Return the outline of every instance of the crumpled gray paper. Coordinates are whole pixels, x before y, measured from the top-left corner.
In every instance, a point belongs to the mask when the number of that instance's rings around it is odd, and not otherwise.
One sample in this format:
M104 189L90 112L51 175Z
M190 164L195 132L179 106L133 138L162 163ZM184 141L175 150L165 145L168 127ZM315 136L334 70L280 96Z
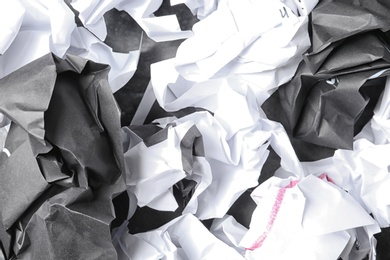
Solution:
M346 38L369 31L380 29L384 32L390 30L390 21L388 18L388 13L390 9L390 2L379 0L347 0L343 1L329 0L323 0L315 7L311 13L311 38L312 46L311 50L305 55L305 59L310 61L313 65L312 69L313 73L324 60L324 56L326 56Z
M385 40L386 36L378 31L372 31L345 40L331 52L317 69L315 74L312 73L313 68L311 63L303 62L299 66L295 76L290 82L279 88L280 101L288 120L289 128L293 130L293 136L308 142L336 149L340 148L351 149L354 135L359 132L372 115L373 109L385 84L385 76L389 74L390 62L390 54Z
M124 183L121 177L124 167L119 112L107 81L109 66L95 63L75 56L68 56L63 60L49 53L0 80L0 112L12 121L7 134L3 150L0 154L0 169L1 179L0 214L2 226L0 233L2 253L7 259L15 255L18 259L73 259L80 256L84 259L116 259L116 252L111 243L110 224L115 217L111 201L117 194L124 190Z

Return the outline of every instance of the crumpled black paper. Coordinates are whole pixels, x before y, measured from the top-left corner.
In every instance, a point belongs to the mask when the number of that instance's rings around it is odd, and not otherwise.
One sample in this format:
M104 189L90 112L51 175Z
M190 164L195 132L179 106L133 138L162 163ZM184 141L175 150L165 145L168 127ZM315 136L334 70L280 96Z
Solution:
M4 151L0 155L1 192L0 203L1 230L0 235L3 258L38 259L73 259L80 256L84 259L116 259L116 252L111 242L110 225L115 216L111 200L125 188L121 175L124 168L119 111L107 82L109 66L95 63L75 56L67 56L63 60L49 53L0 80L0 111L12 121L4 146L9 151L10 157Z
M326 54L321 53L323 60L317 64L307 59L300 64L294 77L291 81L279 88L280 102L287 116L289 128L293 130L293 136L308 142L337 149L341 148L352 149L353 138L370 118L374 107L384 87L385 77L389 74L390 62L390 54L385 34L378 30L371 31L347 38Z
M390 10L390 2L383 0L345 0L341 1L333 0L321 0L311 13L311 39L312 45L311 49L304 57L309 64L313 74L331 52L348 37L370 31L379 29L385 32L390 30L390 19L388 19L388 14ZM348 62L349 60L344 61Z
M336 149L342 148L351 149L354 135L358 133L371 116L376 103L384 87L385 80L384 76L388 76L390 65L390 55L388 45L388 32L390 28L390 22L388 15L390 8L390 3L386 1L349 0L345 1L325 0L319 2L311 13L310 32L312 45L309 51L303 56L304 60L300 65L293 79L278 90L280 101L288 122L287 128L291 130L294 137L315 144Z

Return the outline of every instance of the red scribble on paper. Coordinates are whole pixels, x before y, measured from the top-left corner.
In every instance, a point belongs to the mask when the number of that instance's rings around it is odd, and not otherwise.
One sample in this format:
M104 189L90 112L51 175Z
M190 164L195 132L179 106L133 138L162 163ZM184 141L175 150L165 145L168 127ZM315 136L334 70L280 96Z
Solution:
M251 247L247 248L246 249L246 250L250 250L252 251L258 248L260 248L270 232L273 226L276 219L282 203L287 189L296 186L299 182L299 180L294 180L296 181L291 181L290 184L285 187L279 189L276 199L272 208L270 216L267 224L266 229L260 237L253 243Z

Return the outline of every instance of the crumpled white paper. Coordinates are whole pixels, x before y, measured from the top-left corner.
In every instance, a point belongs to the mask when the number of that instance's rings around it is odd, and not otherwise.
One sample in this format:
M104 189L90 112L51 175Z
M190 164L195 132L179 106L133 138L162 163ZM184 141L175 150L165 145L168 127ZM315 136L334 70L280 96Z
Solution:
M196 191L182 213L192 213L201 219L218 218L223 217L238 197L246 190L257 185L260 172L269 154L268 148L269 144L281 158L281 165L287 171L299 177L303 177L303 171L283 127L278 123L266 119L260 118L249 126L237 130L233 135L224 126L216 115L212 116L208 111L191 113L180 118L171 117L155 120L158 126L168 129L167 139L148 147L136 136L132 138L134 146L130 147L125 154L126 172L127 185L135 194L138 199L139 206L147 206L161 210L175 210L178 206L170 189L175 183L184 178L193 180L197 182ZM189 177L184 173L180 144L182 137L192 126L196 126L200 133L203 141L205 155L194 160L193 173ZM238 106L236 111L241 111L241 115L245 116L245 111ZM234 99L229 99L237 104ZM129 136L135 135L128 132Z
M240 129L251 126L254 124L259 116L259 108L255 98L249 88L244 84L239 84L242 82L231 79L218 79L196 83L187 81L176 72L173 66L174 59L159 62L151 65L151 83L157 100L162 108L167 111L176 111L188 107L198 107L206 109L214 113L215 116L228 132L228 139Z
M127 226L128 222L124 222L119 228L113 230L113 241L118 253L118 259L309 259L362 259L368 255L370 260L375 258L375 251L376 241L373 235L381 231L377 223L346 191L335 185L329 176L322 174L320 177L310 175L301 179L295 178L281 179L273 176L253 191L252 196L258 206L253 213L249 230L241 225L232 217L226 215L220 219L215 219L209 231L191 214L185 214L154 230L133 235L128 233Z
M139 260L150 259L182 260L215 259L243 259L245 258L236 251L210 233L207 229L197 218L190 214L185 214L175 219L155 230L143 233L139 233L132 235L127 232L127 222L113 231L113 242L118 254L118 260L124 260L128 259L134 260L141 259Z
M162 3L162 0L135 0L131 1L121 0L112 0L106 1L97 0L91 1L73 0L71 4L73 8L79 12L79 17L85 27L96 35L99 39L104 40L107 34L105 23L103 15L108 11L114 8L127 12L140 26L150 38L158 42L164 41L168 41L187 38L192 35L192 31L182 31L176 16L174 15L170 15L159 17L154 16L154 12L158 10Z
M71 41L71 46L67 52L96 62L110 65L110 70L108 75L108 79L112 92L115 92L125 85L129 81L136 71L140 54L140 50L131 51L128 53L121 53L115 52L107 45L99 40L87 30L82 27L78 27L73 30Z
M234 217L229 215L225 215L224 217L220 218L214 219L210 228L210 232L226 244L233 248L242 255L246 254L245 253L245 248L239 247L240 242L245 235L249 230L236 221Z
M197 23L193 27L194 36L189 38L180 45L175 60L176 70L187 80L197 82L205 81L214 78L230 77L239 75L243 80L247 81L255 93L267 91L272 92L280 85L288 81L293 76L298 65L302 58L302 54L311 46L307 30L307 15L316 4L317 0L307 1L290 1L285 4L278 1L254 1L220 0L218 4L218 8L204 19ZM298 13L302 8L307 11ZM257 99L264 101L264 96Z
M203 192L194 194L184 211L186 213L191 213L202 219L223 216L238 197L247 189L257 185L260 172L269 152L267 149L269 145L280 155L283 169L299 177L303 177L303 171L288 138L286 133L281 125L266 119L251 89L241 81L233 78L225 79L214 79L197 83L188 81L179 75L173 65L175 59L171 59L152 64L151 69L152 80L139 107L143 113L137 111L134 122L142 123L155 100L167 111L174 112L189 107L201 108L210 111L213 115L207 112L198 112L176 119L175 117L159 119L154 122L163 128L170 124L180 125L190 122L195 125L202 135L205 151L205 157L211 168L212 178L204 176L196 181L200 185L202 179L208 180ZM155 188L143 189L154 193L153 197L160 198L160 194L156 194ZM171 186L178 180L173 177ZM130 174L138 174L129 168ZM131 163L127 164L131 167Z
M1 38L2 44L8 42L4 45L9 47L4 49L0 58L0 78L3 77L34 60L50 52L62 58L70 44L71 33L76 26L74 20L74 15L62 0L52 0L24 1L14 0L9 10L9 1L0 1L0 9L10 13L6 17L12 16L20 19L5 19L2 24L2 27L13 28L13 37L7 39Z
M19 1L12 1L7 3L7 8L0 8L0 55L3 55L15 38L22 24L25 12L25 8L21 4Z
M161 210L169 210L174 211L178 206L172 192L172 186L179 181L187 177L182 161L181 142L184 136L190 129L193 125L190 121L175 127L169 126L166 129L166 138L150 146L141 141L137 142L137 136L126 128L124 129L129 135L131 145L125 155L126 177L126 184L129 189L137 198L139 206L147 206ZM203 190L205 184L210 182L211 175L208 163L203 159L198 157L194 157L193 166L193 170L191 178L197 179L196 175L199 175L199 192Z
M368 213L372 214L381 227L388 227L390 224L390 176L389 171L390 159L387 155L390 151L390 144L376 145L365 139L359 139L354 142L353 150L337 150L333 157L313 162L305 162L301 164L305 170L306 174L317 174L325 173L330 176L335 183L350 194Z
M338 259L341 255L343 259L362 259L368 254L373 255L376 244L373 235L381 231L377 223L347 192L335 185L323 174L320 179L312 174L302 179L291 178L283 179L272 177L257 188L251 194L257 205L252 217L250 228L241 241L240 246L247 249L245 256L248 259Z
M117 53L91 33L84 28L76 27L74 14L63 0L42 0L34 1L30 0L22 1L16 0L11 3L4 1L0 1L0 10L8 14L1 16L0 35L0 72L0 78L5 76L38 58L50 52L62 58L67 53L77 55L94 61L98 63L110 64L111 68L109 75L109 82L111 87L114 92L121 88L133 75L137 67L139 55L139 50L128 53Z

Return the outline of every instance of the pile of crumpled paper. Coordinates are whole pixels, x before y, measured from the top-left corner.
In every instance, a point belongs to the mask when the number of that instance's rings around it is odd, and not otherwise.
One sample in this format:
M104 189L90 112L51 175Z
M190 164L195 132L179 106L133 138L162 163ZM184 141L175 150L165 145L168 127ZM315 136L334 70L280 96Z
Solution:
M387 259L386 248L377 247L377 239L390 225L390 17L390 3L379 0L208 0L171 0L169 6L161 0L93 0L14 0L0 3L0 259L309 259L337 260ZM159 60L150 65L149 83L145 85L130 124L123 121L124 96L134 103L131 79L145 61L142 57L144 39L157 43L173 42L179 46L173 58ZM127 28L140 40L137 49L125 52L115 51L106 39L113 27L107 26L106 15L114 9L126 14L142 31L132 27ZM179 19L173 14L161 14L162 5L166 8L178 6L187 10L187 17ZM180 20L195 21L189 30L182 30ZM127 44L118 37L116 45Z

